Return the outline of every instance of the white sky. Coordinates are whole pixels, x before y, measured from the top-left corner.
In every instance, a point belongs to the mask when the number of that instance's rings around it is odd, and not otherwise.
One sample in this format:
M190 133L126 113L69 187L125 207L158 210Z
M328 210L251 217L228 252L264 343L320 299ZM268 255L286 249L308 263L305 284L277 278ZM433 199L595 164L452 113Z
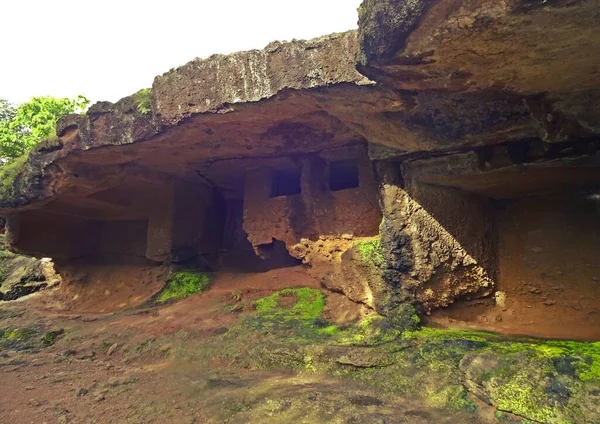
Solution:
M214 53L226 53L263 47L274 40L306 39L355 28L357 24L357 9L362 0L145 0L104 0L100 1L78 0L0 0L0 97L13 102L23 102L34 96L72 97L82 93L94 102L101 100L115 101L142 88L151 86L154 77L198 57L206 57Z

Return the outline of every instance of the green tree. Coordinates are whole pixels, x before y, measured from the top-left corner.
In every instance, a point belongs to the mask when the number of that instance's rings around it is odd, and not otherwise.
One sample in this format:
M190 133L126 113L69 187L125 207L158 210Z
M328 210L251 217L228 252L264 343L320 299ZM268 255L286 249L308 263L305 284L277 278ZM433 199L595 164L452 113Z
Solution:
M34 97L28 102L18 105L14 105L5 100L0 100L0 163L7 163L25 154L35 147L42 140L56 136L56 120L64 114L84 112L89 103L88 99L81 95L74 98Z

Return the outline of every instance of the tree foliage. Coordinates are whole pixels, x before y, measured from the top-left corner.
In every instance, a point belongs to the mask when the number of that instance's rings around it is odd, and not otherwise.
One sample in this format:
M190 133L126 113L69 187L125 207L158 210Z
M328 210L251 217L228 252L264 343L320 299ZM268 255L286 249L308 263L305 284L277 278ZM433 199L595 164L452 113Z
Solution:
M18 105L14 105L5 100L0 100L0 164L9 162L27 153L42 140L56 136L56 120L64 114L84 112L89 103L88 99L81 95L74 98L34 97L28 102Z

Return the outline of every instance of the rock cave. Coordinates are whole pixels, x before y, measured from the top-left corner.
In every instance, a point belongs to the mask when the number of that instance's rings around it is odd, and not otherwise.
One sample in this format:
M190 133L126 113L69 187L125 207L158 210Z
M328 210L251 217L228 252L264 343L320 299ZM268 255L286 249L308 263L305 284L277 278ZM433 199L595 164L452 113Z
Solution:
M112 422L186 422L584 423L600 423L600 11L598 0L364 0L358 11L358 29L305 41L272 42L263 49L198 58L156 77L152 85L114 103L97 102L83 114L67 114L57 121L56 136L43 141L26 156L0 169L0 242L0 296L0 416L7 421L49 422L59 413L59 422L97 422L93 415Z
M600 170L600 107L600 38L597 33L599 5L591 0L476 2L367 0L359 11L359 29L312 40L270 43L265 49L196 59L155 78L153 85L115 103L98 102L84 115L66 115L57 123L57 137L41 143L12 178L0 201L10 249L21 254L52 258L66 285L111 278L111 267L126 285L164 283L164 268L180 263L218 273L222 270L256 273L293 266L328 288L385 315L404 302L414 303L432 325L452 325L536 336L590 340L600 339Z

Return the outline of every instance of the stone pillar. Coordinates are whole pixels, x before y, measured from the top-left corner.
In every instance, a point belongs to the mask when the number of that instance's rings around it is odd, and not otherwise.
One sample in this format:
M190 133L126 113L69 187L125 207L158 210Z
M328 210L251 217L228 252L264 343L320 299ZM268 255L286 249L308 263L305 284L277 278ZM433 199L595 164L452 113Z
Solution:
M197 185L181 181L177 181L162 186L155 191L155 203L150 211L148 224L146 258L157 261L183 261L191 259L197 254L198 244L204 228L207 212L212 203L212 188L205 185Z
M15 246L18 242L20 235L21 222L21 218L19 214L14 214L6 217L5 226L6 237L6 241L11 245Z
M486 198L452 188L424 184L412 180L410 173L402 173L399 167L389 163L380 163L377 168L380 175L380 194L383 216L380 229L382 249L386 266L383 276L387 283L400 289L403 297L414 300L421 304L424 310L447 306L459 297L476 297L488 295L492 292L496 272L497 234L494 215Z

